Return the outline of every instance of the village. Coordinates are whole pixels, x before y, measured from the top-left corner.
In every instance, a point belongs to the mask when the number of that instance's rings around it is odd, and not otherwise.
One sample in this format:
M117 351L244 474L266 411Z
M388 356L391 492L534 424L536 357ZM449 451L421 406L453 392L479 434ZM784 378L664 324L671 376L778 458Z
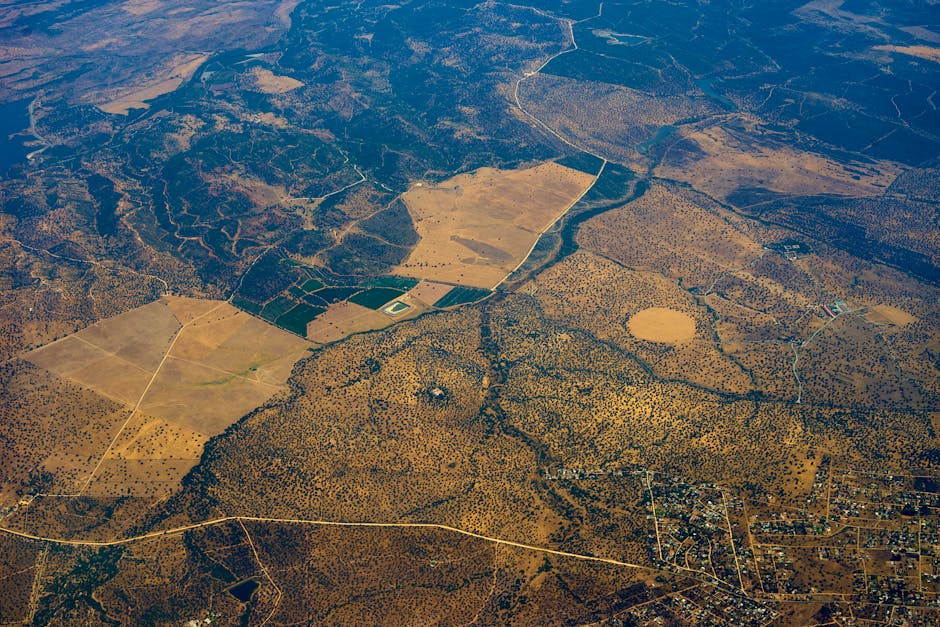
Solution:
M873 472L832 466L826 459L816 471L810 491L800 501L783 503L773 497L740 494L712 483L697 483L640 468L592 469L564 467L544 473L545 480L563 482L610 481L634 482L647 493L647 535L653 564L664 571L688 576L698 581L695 594L685 592L642 601L628 614L639 623L664 614L703 624L764 624L774 617L775 602L821 603L844 609L850 603L857 618L859 610L877 620L906 618L913 624L929 624L940 606L940 477Z

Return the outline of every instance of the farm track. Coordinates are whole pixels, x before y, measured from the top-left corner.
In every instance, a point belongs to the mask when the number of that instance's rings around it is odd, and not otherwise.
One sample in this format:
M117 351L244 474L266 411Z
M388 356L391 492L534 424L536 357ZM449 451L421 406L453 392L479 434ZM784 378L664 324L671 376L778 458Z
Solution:
M297 524L330 527L382 528L433 529L454 533L505 546L570 558L656 572L662 570L651 566L631 563L609 558L569 552L527 544L486 535L438 523L351 522L308 519L259 517L254 516L226 516L169 529L113 540L75 540L30 534L12 529L0 527L0 532L30 540L65 546L99 548L121 546L175 536L190 531L232 522L242 524L246 522L269 524Z

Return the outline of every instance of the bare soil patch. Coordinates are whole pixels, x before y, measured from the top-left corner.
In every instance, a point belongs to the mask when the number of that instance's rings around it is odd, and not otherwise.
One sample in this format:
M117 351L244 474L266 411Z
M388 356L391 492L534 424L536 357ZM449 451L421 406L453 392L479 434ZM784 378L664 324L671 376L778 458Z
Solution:
M72 335L30 352L25 358L32 363L87 387L104 396L132 406L143 392L150 378L181 325L163 301L153 303L102 321Z
M96 477L87 490L87 494L105 496L123 494L131 494L139 496L155 496L173 491L188 471L198 463L207 437L183 426L139 413L126 426L106 456Z
M85 480L127 417L128 411L125 406L42 368L17 360L0 369L0 508L16 502L24 493L24 486L41 471L49 473L51 481L43 486L47 492L71 492L79 487L79 482Z
M81 369L69 372L66 376L72 381L86 386L98 393L106 397L128 405L132 407L144 392L151 377L151 372L144 370L118 358L106 356Z
M175 296L169 295L162 299L180 324L187 324L194 319L206 314L218 305L218 301Z
M262 404L282 388L264 384L196 363L170 358L163 366L141 405L141 411L207 436L217 435L236 420Z
M125 428L108 454L108 458L115 458L141 460L152 460L175 459L197 460L208 437L180 426L139 412Z
M209 57L205 54L179 55L170 60L168 66L147 81L107 96L110 99L102 104L97 104L98 108L108 113L123 115L127 115L132 108L150 108L146 101L175 90L186 80L190 78L204 61Z
M106 429L92 423L88 425L98 435L48 448L45 466L71 490L80 486L115 437L114 443L89 488L94 494L153 494L158 486L177 486L180 478L198 461L205 441L282 390L295 362L306 353L310 343L220 301L170 297L105 320L26 355L26 360L92 392L120 403L119 425L139 402L139 410L118 436L112 415ZM76 416L84 416L84 408L78 405L72 408Z
M295 8L299 5L301 0L282 0L281 4L277 8L274 13L277 18L281 21L285 29L289 29L292 22L290 15Z
M143 370L152 372L159 364L181 324L165 301L157 301L89 326L76 334L79 339L134 365Z
M163 3L159 0L128 0L121 5L122 10L132 15L138 16L147 14L162 8Z
M652 139L660 128L694 117L701 117L719 112L718 107L706 99L687 94L677 95L656 95L608 83L581 80L540 73L528 78L520 84L519 97L526 109L551 127L598 154L641 171L646 167L647 159L637 151L637 146Z
M310 345L297 337L261 320L225 304L192 324L178 339L169 358L201 364L213 369L250 380L277 386L282 385L290 373L292 366Z
M917 318L898 308L888 305L881 304L869 307L867 317L874 322L889 323L900 327L916 322Z
M349 302L344 302L332 305L322 314L308 324L307 331L308 339L324 344L335 342L356 333L386 328L395 322L419 316L426 308L407 294L396 299L409 305L410 309L393 317L380 310L374 310Z
M432 305L453 289L453 285L423 281L407 293L417 300L428 305Z
M692 339L695 334L695 320L687 313L665 308L653 307L638 312L631 317L628 323L628 328L633 335L640 339L655 342L673 344L681 344Z
M935 62L940 63L940 48L937 48L924 45L903 46L883 45L873 47L873 50L899 53Z
M304 83L291 77L277 75L267 69L261 68L254 68L251 73L254 83L254 87L263 93L274 94L281 94L286 93L304 86Z
M691 183L715 197L725 198L738 188L758 187L778 192L801 195L830 194L853 196L879 196L901 171L891 163L881 162L876 164L856 162L841 163L821 155L799 150L763 131L755 120L740 119L740 127L713 126L694 130L683 130L656 169L656 174L665 178Z
M486 288L494 287L527 256L540 235L567 211L570 207L592 184L594 176L553 163L546 163L533 168L521 170L502 170L487 168L454 177L434 186L416 185L402 196L414 221L420 240L410 256L396 270L402 274L435 280Z
M177 459L157 460L121 459L108 457L101 465L94 479L85 492L88 496L97 497L122 496L128 495L135 496L161 497L176 490L182 478L199 460L181 460Z

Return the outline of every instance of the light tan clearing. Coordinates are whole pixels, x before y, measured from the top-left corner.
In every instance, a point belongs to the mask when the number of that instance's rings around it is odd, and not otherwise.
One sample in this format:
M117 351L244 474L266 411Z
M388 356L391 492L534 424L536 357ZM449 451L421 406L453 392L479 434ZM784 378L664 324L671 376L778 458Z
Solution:
M176 131L167 133L167 139L171 142L175 142L181 152L188 151L191 146L192 140L196 135L205 125L205 123L192 115L188 114L180 117L177 121L178 127Z
M695 202L678 191L662 184L652 184L641 198L622 207L604 213L583 225L578 234L578 242L587 249L599 252L632 268L661 272L673 279L681 278L692 285L708 286L715 277L731 269L746 267L762 254L762 249L739 219L720 214Z
M678 345L691 340L695 334L695 321L688 313L670 309L654 307L639 311L630 318L628 325L631 334L640 339L655 342Z
M899 53L935 62L940 63L940 48L937 48L923 45L903 46L883 45L873 46L873 50Z
M398 300L411 306L408 310L394 317L386 314L380 310L374 310L349 302L343 302L332 305L322 314L308 324L307 329L307 338L316 342L324 344L335 342L355 333L386 328L395 322L416 317L427 309L406 294L401 297L391 300Z
M158 301L99 322L69 336L28 353L24 358L34 364L89 388L102 395L131 406L143 392L151 376L181 325L163 301Z
M873 16L857 14L843 9L844 0L814 0L794 10L793 14L802 19L825 24L825 20L821 23L816 15L824 15L843 24L851 24L857 29L869 32L880 33L880 31L871 27L872 24L884 24L884 20L878 15Z
M113 433L110 448L97 451L105 475L96 471L88 486L94 494L155 494L167 486L177 486L180 478L198 461L205 441L282 390L295 362L311 347L308 342L239 310L225 302L169 296L161 300L106 320L25 355L28 361L113 400L123 403L126 408L123 428ZM52 450L46 465L71 476L87 465L74 462L89 456L71 445L65 450Z
M899 30L903 31L919 39L933 43L940 43L940 34L937 33L928 29L923 26L910 26L908 27L900 27Z
M151 377L151 373L113 356L105 356L81 369L69 372L66 377L74 382L83 385L106 397L128 405L133 405L138 397L144 393ZM93 351L97 349L93 347L89 348Z
M276 17L280 20L283 26L287 29L291 28L292 21L290 16L294 9L300 4L301 0L283 0L274 13Z
M505 170L482 168L472 173L459 175L434 186L416 185L402 196L414 221L420 240L408 258L396 270L401 274L435 280L486 288L492 288L525 259L540 235L560 218L593 183L594 176L550 162L525 170Z
M121 410L104 416L98 416L96 420L90 421L82 415L72 429L68 429L64 437L50 442L52 449L42 462L41 467L55 476L52 490L68 492L79 489L98 459L106 450L113 437L117 434L128 412Z
M410 296L423 303L430 306L439 300L453 289L453 285L423 281L408 292Z
M259 319L226 305L213 312L196 323L189 333L181 335L169 357L175 359L197 363L224 373L265 384L278 386L284 383L297 359L311 345L295 336Z
M171 60L171 66L158 73L141 85L136 85L106 96L109 100L101 104L97 104L98 108L108 113L123 115L127 115L131 109L149 107L146 101L176 90L185 80L189 79L209 56L205 54L178 55Z
M263 207L278 204L285 204L294 201L284 186L274 186L259 180L250 178L234 173L230 173L217 177L225 182L233 189L247 196L256 206ZM212 176L210 180L216 178Z
M127 426L108 454L108 458L143 460L183 459L197 460L201 454L203 446L208 438L204 435L175 424L140 413Z
M518 96L528 112L576 143L593 152L640 171L646 170L647 159L636 150L638 145L653 138L658 129L694 117L704 117L721 112L717 105L704 98L696 98L686 94L669 96L649 94L623 86L602 82L586 81L540 73L526 78L519 86Z
M741 119L742 128L715 126L682 132L685 141L670 148L655 173L661 177L690 183L716 197L725 198L738 188L757 187L784 193L804 195L819 194L833 194L855 196L879 196L901 171L888 161L872 165L858 162L840 163L818 154L794 149L763 130L753 120Z
M188 324L193 320L202 316L208 313L218 305L218 301L181 297L171 295L167 295L162 299L166 304L170 311L180 324Z
M38 48L4 45L0 45L0 62L4 63L0 70L0 77L5 77L15 74L20 70L15 63L9 63L29 56L37 56L42 54L43 50ZM3 23L0 23L1 28Z
M100 465L93 480L82 494L92 497L109 497L129 495L143 497L165 497L178 489L181 480L199 460L168 459L164 460L122 459L108 457Z
M288 120L271 112L265 112L257 114L252 114L246 117L253 122L270 126L277 128L287 128L289 124Z
M128 312L107 319L91 326L75 334L80 339L133 364L143 370L151 372L158 366L174 335L182 324L164 302L157 301Z
M122 43L120 39L113 37L107 37L83 46L80 49L85 52L90 52L100 50L106 47Z
M251 75L254 80L254 85L260 92L271 94L283 94L304 86L304 83L291 77L276 75L270 70L256 67L252 69Z
M163 366L140 406L140 411L207 436L218 435L235 420L267 401L279 388L263 384L199 364L180 360L170 357Z
M161 0L128 0L121 5L122 10L132 15L138 16L147 14L162 8L163 4Z
M916 322L917 318L898 308L888 305L881 304L869 307L867 316L869 320L874 322L889 323L898 326L904 326Z
M131 494L139 496L155 496L172 491L177 487L185 474L198 463L208 437L185 427L138 413L126 426L105 457L94 480L88 487L86 494L93 496L106 496L118 494Z

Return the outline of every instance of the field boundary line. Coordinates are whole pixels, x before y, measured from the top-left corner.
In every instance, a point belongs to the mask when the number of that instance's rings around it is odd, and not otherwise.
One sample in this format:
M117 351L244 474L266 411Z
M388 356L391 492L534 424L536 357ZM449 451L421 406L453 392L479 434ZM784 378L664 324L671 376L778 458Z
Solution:
M199 320L214 312L228 302L223 301L181 326L174 336L161 361L154 371L146 387L143 391L126 419L100 458L98 462L77 494L68 496L81 496L89 486L106 458L127 426L136 415L154 382L161 371L175 345L185 330Z
M602 158L602 163L599 170L590 184L561 212L543 229L539 233L537 238L521 261L490 289L495 290L524 265L526 261L530 258L535 248L541 240L543 236L570 212L595 186L606 168L608 161Z

